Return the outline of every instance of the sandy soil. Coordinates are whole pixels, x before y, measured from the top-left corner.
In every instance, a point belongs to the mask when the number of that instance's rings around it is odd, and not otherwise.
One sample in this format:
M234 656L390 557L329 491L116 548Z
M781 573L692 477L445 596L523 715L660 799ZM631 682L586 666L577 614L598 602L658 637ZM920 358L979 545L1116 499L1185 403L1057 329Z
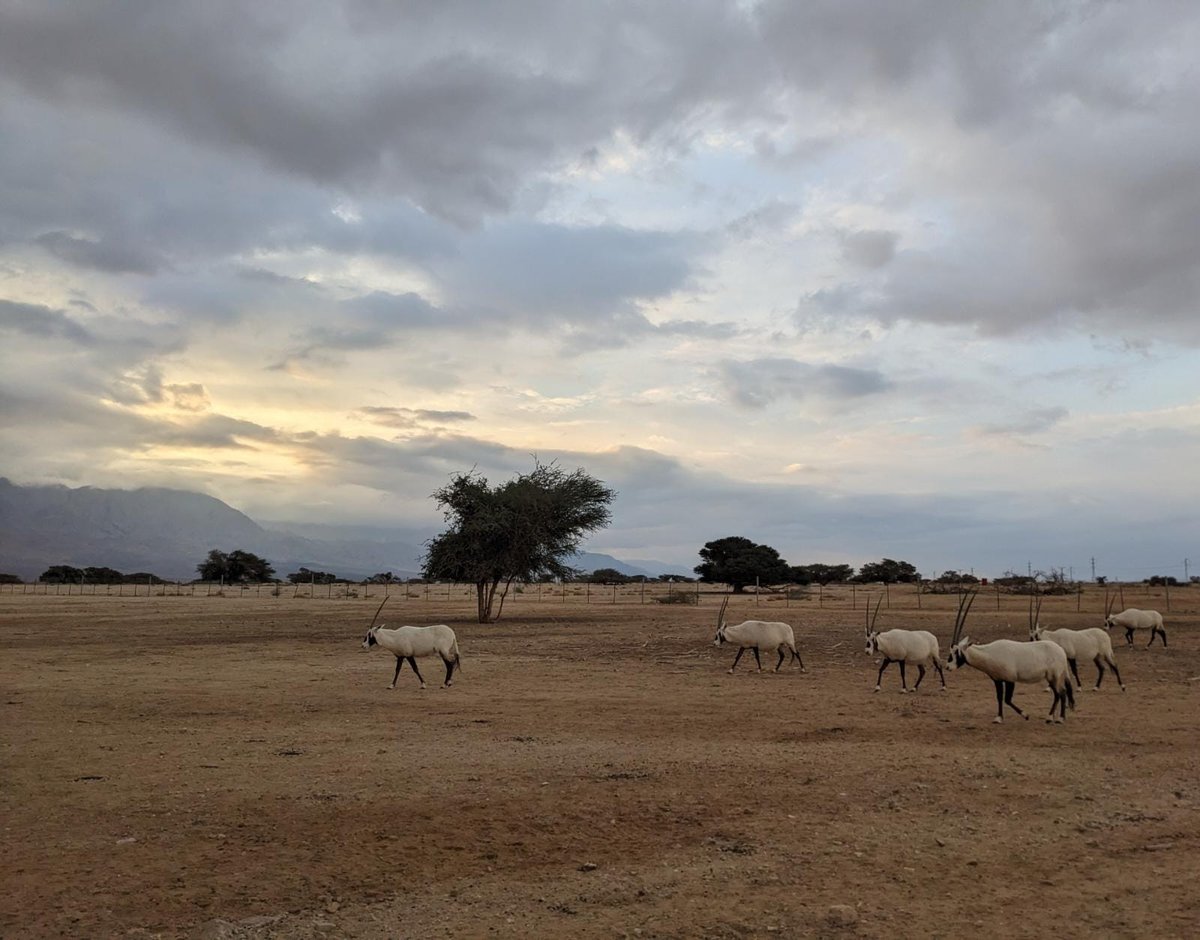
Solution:
M1109 677L1099 692L1085 691L1064 726L1043 724L1050 693L1026 686L1015 697L1035 718L995 724L992 684L974 669L948 674L945 694L930 674L918 695L900 695L894 670L874 696L875 667L861 647L862 608L792 602L788 609L809 671L756 672L749 654L729 677L733 651L710 646L716 606L512 602L499 625L475 625L466 603L404 598L389 609L391 623L448 621L460 635L465 670L446 691L439 663L425 665L426 692L406 668L395 691L388 691L394 659L358 647L375 600L272 597L0 597L0 681L4 858L0 932L3 937L751 937L1148 937L1195 936L1200 919L1199 589L1173 592L1169 648L1126 650L1115 636L1126 694ZM884 610L880 626L925 626L947 638L953 598L924 599L923 610ZM1025 616L1018 599L999 612L982 598L969 631L983 639L1023 632ZM1043 619L1055 626L1095 625L1103 601L1048 601ZM737 598L733 619L768 611Z

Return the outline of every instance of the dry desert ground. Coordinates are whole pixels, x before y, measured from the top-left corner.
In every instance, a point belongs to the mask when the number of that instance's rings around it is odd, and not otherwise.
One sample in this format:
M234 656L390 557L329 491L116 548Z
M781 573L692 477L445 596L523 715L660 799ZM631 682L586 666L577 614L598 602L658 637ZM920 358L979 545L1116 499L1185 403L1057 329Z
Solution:
M221 596L0 596L3 864L0 937L206 938L415 937L1187 937L1200 930L1200 630L1200 588L1172 591L1168 649L1115 646L1127 693L1081 664L1086 689L1063 726L1042 723L1051 696L1044 688L1019 687L1015 698L1034 718L995 724L991 681L971 668L947 674L948 692L930 674L918 694L901 695L894 666L873 695L876 667L863 650L863 594L781 602L736 597L728 615L790 620L808 670L756 671L749 653L730 677L733 650L711 646L717 597L696 605L641 603L639 597L514 596L498 624L474 624L469 598L397 597L381 618L391 624L447 622L459 633L464 671L444 690L440 662L424 663L425 692L406 667L391 692L392 656L359 647L377 599L239 593ZM956 598L896 595L879 626L927 627L947 642ZM1025 634L1024 600L983 594L967 631L981 639ZM1104 599L1089 595L1046 600L1042 619L1052 626L1097 625Z

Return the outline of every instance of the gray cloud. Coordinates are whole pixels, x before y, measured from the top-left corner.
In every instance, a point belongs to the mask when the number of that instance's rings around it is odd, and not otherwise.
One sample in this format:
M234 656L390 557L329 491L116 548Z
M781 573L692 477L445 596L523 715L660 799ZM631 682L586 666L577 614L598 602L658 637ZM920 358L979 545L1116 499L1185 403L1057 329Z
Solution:
M1063 421L1069 414L1068 409L1061 407L1047 407L1028 411L1010 421L990 423L979 425L972 429L973 433L983 436L1012 437L1036 434L1050 430Z
M871 269L883 267L894 258L899 237L897 233L884 231L865 231L861 230L842 234L843 255L853 264Z
M39 338L60 338L82 346L94 346L97 341L93 333L62 311L53 309L43 305L20 303L0 298L0 328Z
M403 407L377 406L365 406L357 410L357 414L380 425L400 429L407 429L429 424L469 422L476 420L476 416L468 412L424 409L415 409Z
M812 398L841 403L886 392L892 383L878 371L830 364L812 364L784 358L762 358L748 361L726 360L720 364L720 373L726 392L736 404L748 408L763 408L781 399L800 401Z
M152 274L163 265L156 252L127 245L114 244L76 236L60 231L43 233L35 239L37 243L57 257L71 264L112 273Z

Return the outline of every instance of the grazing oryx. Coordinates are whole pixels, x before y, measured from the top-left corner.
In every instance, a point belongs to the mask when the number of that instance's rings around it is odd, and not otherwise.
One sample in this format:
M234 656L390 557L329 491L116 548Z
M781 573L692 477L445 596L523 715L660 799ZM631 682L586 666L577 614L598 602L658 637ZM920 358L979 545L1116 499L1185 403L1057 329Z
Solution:
M738 644L739 650L728 673L732 674L745 649L752 648L760 673L762 669L759 653L760 649L777 651L779 656L775 671L779 671L788 653L799 663L802 672L806 671L802 659L797 651L792 627L786 623L751 620L735 625L725 625L724 615L729 600L726 596L718 614L714 645L719 647L726 642Z
M1112 614L1113 601L1106 605L1105 629L1110 630L1114 627L1122 627L1125 631L1128 648L1132 649L1135 630L1149 629L1151 633L1147 648L1153 644L1156 635L1161 634L1163 647L1167 647L1167 637L1161 614L1157 611L1129 608L1118 614Z
M1040 598L1035 612L1031 619L1029 637L1032 641L1047 640L1061 646L1066 654L1070 670L1078 687L1082 692L1083 686L1076 667L1079 660L1092 661L1098 669L1098 677L1094 689L1099 689L1107 666L1112 670L1120 688L1124 692L1125 688L1116 665L1111 640L1106 631L1096 627L1079 630L1064 629L1046 630L1039 624L1040 605Z
M456 666L462 665L455 633L448 625L437 625L421 627L405 626L393 629L374 625L378 615L388 598L381 603L362 643L363 648L369 651L377 645L396 655L396 667L390 689L394 689L403 664L407 660L420 682L420 688L425 689L425 683L417 666L416 657L438 654L446 667L446 675L443 687L449 687L452 683L452 676Z
M907 693L906 676L906 663L914 663L918 669L918 676L913 692L917 691L924 677L927 665L931 665L938 673L943 691L946 689L944 675L940 662L940 652L937 638L931 632L894 629L879 633L874 629L881 599L876 603L873 616L868 606L866 629L866 652L871 655L881 653L883 657L874 691L880 692L882 675L890 663L898 661L902 685L901 694Z
M973 646L969 637L962 636L962 630L976 592L961 597L947 667L952 670L967 664L985 673L995 684L998 712L994 722L1001 723L1005 703L1027 721L1028 716L1011 701L1016 682L1031 683L1046 682L1055 696L1046 722L1063 722L1068 703L1073 710L1075 706L1066 655L1061 647L1048 641L1022 642L1003 639ZM1054 716L1055 708L1059 708L1059 717Z

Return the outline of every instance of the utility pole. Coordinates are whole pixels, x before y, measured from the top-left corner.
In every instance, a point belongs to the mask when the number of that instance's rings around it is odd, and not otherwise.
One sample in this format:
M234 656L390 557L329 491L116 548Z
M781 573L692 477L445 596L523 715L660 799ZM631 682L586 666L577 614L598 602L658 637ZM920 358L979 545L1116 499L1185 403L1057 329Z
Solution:
M1190 583L1189 570L1189 558L1184 558L1185 583Z
M1091 558L1091 567L1092 577L1091 579L1094 583L1096 579L1095 566L1095 559L1093 555Z

